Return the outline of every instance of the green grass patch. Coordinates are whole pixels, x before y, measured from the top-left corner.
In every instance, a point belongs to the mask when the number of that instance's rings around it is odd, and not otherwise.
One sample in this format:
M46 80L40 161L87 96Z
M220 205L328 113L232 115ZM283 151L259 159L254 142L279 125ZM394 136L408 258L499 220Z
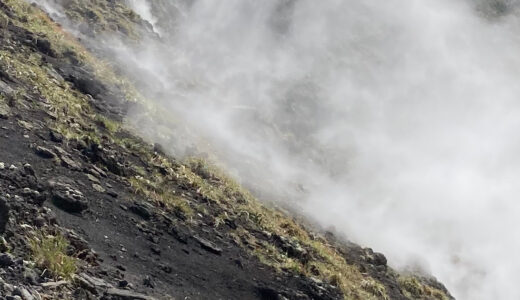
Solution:
M226 211L226 215L235 217L246 218L252 229L279 235L296 241L308 250L316 254L319 258L306 263L290 257L282 250L271 244L256 239L249 230L239 229L235 232L237 241L246 249L253 245L252 253L256 256L265 264L272 266L276 269L309 276L313 276L337 286L343 291L346 299L388 299L384 286L373 278L363 275L356 266L349 265L338 251L322 239L311 238L309 232L288 216L275 208L262 204L235 180L227 175L217 166L202 159L191 158L174 170L179 178L185 181Z
M61 235L47 235L43 232L39 232L35 237L31 238L29 242L32 253L32 258L38 267L47 270L56 278L61 278L70 280L77 271L76 259L67 255L67 249L69 245L68 241Z
M418 279L414 277L410 276L401 276L398 280L399 285L401 290L406 297L413 299L428 300L432 299L443 300L449 300L448 296L442 291L427 285L423 283Z
M178 215L188 218L193 216L194 212L188 202L188 200L178 195L166 185L162 184L159 182L154 182L146 179L141 176L135 176L128 179L129 182L135 193L140 194L152 202L161 203L172 209Z
M122 126L121 123L111 120L101 115L97 114L95 117L96 122L103 128L107 130L109 133L114 134L118 132Z

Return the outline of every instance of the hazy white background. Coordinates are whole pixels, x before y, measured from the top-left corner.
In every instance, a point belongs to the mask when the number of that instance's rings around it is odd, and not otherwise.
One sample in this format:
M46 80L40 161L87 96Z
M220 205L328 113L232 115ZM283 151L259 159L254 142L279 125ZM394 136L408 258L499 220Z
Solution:
M148 41L139 47L130 48L112 40L104 46L117 53L121 64L163 111L169 112L197 136L196 140L179 138L160 123L135 113L127 118L145 135L181 156L184 148L204 140L241 179L267 197L288 201L324 226L331 226L354 241L384 252L395 267L419 267L437 276L458 299L520 299L520 198L520 30L515 1L393 0L331 0L323 1L299 0L157 1L132 0L132 6L161 33L162 41ZM169 15L173 23L157 22Z

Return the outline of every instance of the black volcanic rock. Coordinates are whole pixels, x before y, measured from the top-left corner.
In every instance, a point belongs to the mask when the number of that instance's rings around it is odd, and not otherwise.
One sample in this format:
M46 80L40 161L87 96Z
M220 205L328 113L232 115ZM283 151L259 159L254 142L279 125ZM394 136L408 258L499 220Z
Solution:
M0 234L4 233L6 226L7 223L9 219L9 208L6 203L5 199L1 198L0 199Z
M150 219L152 215L150 212L149 208L144 205L140 203L136 203L129 208L130 210L131 211L142 218L146 220L148 220Z
M7 253L2 253L4 254L0 254L0 267L4 268L7 267L11 266L15 264L14 258L11 254Z
M52 202L58 207L63 210L70 213L80 213L88 208L88 202L85 198L82 192L75 188L69 184L63 182L57 181L51 181L50 184L52 190L51 195Z
M198 236L194 236L194 239L199 243L202 248L210 252L218 255L222 254L223 249L217 246L217 245L210 241L205 239Z
M36 153L43 158L49 159L56 158L57 156L53 151L47 148L41 146L37 146L35 149Z

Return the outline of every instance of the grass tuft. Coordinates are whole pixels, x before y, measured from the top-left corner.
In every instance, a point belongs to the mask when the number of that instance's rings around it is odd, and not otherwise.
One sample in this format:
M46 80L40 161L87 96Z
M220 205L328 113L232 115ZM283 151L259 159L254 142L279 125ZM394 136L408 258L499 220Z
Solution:
M70 280L77 271L76 259L67 255L67 249L69 245L68 241L61 235L46 235L42 232L39 232L36 236L29 241L35 263L41 268L50 271L55 278L60 278Z
M449 300L445 293L441 291L430 286L426 285L421 282L417 278L409 276L401 276L398 280L401 290L406 297L413 299L428 300L432 299L443 300Z
M145 179L141 176L135 176L128 179L129 182L135 193L139 194L147 198L152 201L157 203L161 203L173 209L176 214L181 215L186 218L191 217L194 213L187 200L180 196L175 194L175 192L167 187L167 185L155 182Z

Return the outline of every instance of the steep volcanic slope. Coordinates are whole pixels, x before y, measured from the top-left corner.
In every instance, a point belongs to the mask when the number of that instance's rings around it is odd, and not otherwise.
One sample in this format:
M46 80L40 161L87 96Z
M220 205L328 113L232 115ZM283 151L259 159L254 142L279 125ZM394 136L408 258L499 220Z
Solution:
M199 158L181 162L164 154L160 147L147 144L124 127L120 121L131 103L126 99L140 98L130 83L120 78L38 8L20 0L1 0L0 5L0 233L0 295L10 299L89 299L290 299L451 299L449 293L435 280L410 274L402 275L389 268L383 254L312 232L279 210L264 206L220 171ZM132 26L142 26L143 21L119 2L98 1L70 1L67 12L89 26L91 35L100 30L114 30L130 35ZM99 23L109 10L113 14L106 23Z

